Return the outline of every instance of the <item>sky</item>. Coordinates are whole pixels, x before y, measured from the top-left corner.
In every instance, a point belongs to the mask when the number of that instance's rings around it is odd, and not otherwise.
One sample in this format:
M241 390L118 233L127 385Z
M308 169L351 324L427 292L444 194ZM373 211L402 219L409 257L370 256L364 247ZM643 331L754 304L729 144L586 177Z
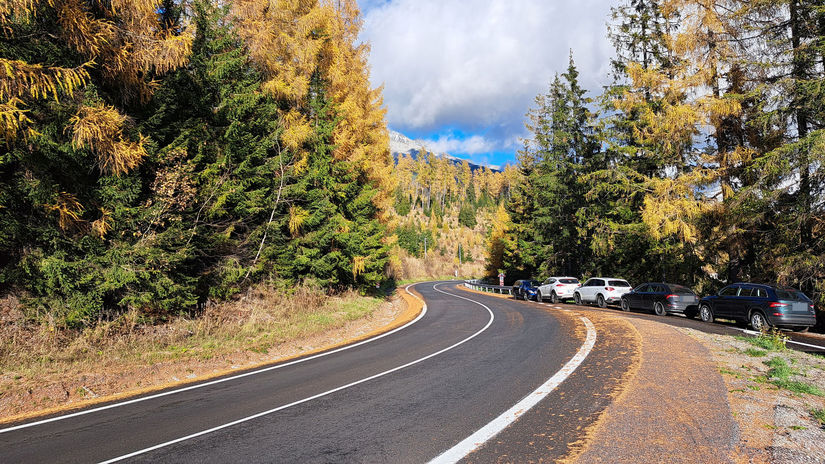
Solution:
M389 127L415 139L423 139L430 150L447 153L487 165L499 165L516 162L516 152L522 145L521 139L528 135L524 126L525 116L538 93L545 93L554 75L565 71L571 49L580 74L581 84L596 96L609 81L609 61L614 49L605 35L611 0L358 0L365 19L360 39L370 44L371 83L375 86L384 85L384 99Z

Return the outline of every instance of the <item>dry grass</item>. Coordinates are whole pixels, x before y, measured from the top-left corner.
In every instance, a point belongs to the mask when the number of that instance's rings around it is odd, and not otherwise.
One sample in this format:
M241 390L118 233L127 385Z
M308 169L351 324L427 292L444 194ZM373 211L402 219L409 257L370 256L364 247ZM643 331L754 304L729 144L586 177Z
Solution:
M180 380L162 367L171 365L186 378L244 363L257 355L265 355L279 345L329 331L373 314L385 300L361 296L353 291L329 297L319 288L301 286L289 294L262 287L255 288L233 301L209 305L201 316L195 319L179 318L162 325L145 325L137 312L128 313L113 321L82 331L68 331L26 321L15 300L9 296L0 302L0 417L35 409L49 407L75 399L118 392L159 383Z

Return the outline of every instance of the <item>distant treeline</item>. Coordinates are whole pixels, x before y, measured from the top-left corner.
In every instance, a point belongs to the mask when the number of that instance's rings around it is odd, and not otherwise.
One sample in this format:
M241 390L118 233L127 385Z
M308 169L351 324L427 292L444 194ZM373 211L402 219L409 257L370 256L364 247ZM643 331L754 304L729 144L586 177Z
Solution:
M490 240L489 274L506 271L509 278L552 275L611 275L628 279L633 283L664 280L688 284L702 292L717 288L722 282L755 281L796 286L825 304L825 59L825 9L820 2L797 0L751 1L627 0L613 9L608 33L617 51L613 64L614 82L593 98L582 88L572 54L567 71L553 79L546 94L539 95L528 115L531 137L520 154L520 178Z

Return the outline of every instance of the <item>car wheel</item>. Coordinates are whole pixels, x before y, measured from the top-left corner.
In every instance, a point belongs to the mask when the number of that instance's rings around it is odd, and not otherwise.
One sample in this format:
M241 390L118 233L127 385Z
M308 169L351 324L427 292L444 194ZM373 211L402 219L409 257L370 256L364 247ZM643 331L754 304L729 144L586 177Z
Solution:
M537 291L536 296L536 301L539 302L543 302L543 298L540 291Z
M607 306L604 298L603 295L599 294L597 298L597 303L600 308L604 308Z
M657 302L654 306L654 311L657 316L665 316L667 313L662 303L661 302Z
M582 302L581 297L579 293L575 293L574 296L575 304L578 305L582 305Z
M624 298L622 298L621 301L621 307L623 311L628 312L629 312L631 308L630 307L628 301Z
M554 290L551 294L550 299L551 303L554 304L558 304L558 297Z
M705 322L713 322L714 318L711 308L707 305L702 305L699 309L699 315L702 321Z
M759 311L754 311L750 317L750 324L753 329L760 332L767 331L769 327L769 324L764 315Z

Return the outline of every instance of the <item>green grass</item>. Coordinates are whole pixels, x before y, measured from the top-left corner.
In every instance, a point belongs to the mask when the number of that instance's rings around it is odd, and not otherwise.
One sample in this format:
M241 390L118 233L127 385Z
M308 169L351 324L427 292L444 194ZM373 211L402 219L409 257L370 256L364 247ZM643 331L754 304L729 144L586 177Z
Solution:
M723 367L719 369L720 373L723 374L730 375L736 378L741 378L741 376L736 372L732 370Z
M748 348L743 352L749 356L756 357L762 357L766 355L768 351L759 349L753 348Z
M767 375L769 382L779 387L796 393L805 394L809 394L817 396L825 396L825 391L818 387L807 383L790 379L794 375L800 375L799 371L793 368L783 359L778 357L775 357L764 363L770 368Z
M819 422L820 426L825 427L825 408L821 408L823 409L814 409L810 411L811 414L813 418Z
M758 348L769 351L787 351L786 342L788 338L779 331L774 329L769 332L763 333L755 337L741 336L735 336L736 340L744 341Z

